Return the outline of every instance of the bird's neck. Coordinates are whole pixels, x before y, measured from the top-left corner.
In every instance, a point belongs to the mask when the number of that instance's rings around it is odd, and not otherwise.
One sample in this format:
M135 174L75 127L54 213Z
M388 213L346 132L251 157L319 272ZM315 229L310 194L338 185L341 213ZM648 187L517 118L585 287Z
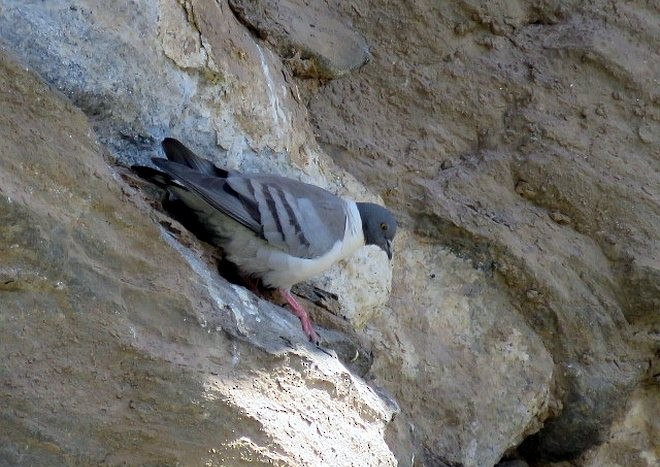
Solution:
M365 220L367 213L369 203L357 202L356 205L360 219L361 231L364 242L363 244L365 245L374 244L370 241L368 233L369 231Z
M360 209L360 203L351 202L347 211L347 223L345 235L345 238L350 238L356 240L360 247L366 244L364 221Z

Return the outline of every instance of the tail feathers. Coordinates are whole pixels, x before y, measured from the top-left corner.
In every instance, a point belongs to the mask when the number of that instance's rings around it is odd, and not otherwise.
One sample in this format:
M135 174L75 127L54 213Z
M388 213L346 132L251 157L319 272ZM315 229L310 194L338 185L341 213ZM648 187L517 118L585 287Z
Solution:
M134 165L130 169L140 177L164 189L174 184L178 185L170 175L159 170L155 169L151 167Z
M198 156L176 139L170 138L165 138L161 143L166 156L168 160L181 164L194 170L207 175L225 178L228 176L228 172L217 167L211 162Z

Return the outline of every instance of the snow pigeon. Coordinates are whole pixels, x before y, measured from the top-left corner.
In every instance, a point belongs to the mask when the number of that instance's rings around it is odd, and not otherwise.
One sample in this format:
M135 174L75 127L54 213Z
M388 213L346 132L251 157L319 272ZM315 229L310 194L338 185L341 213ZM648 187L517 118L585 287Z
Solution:
M133 166L138 175L165 189L182 204L196 223L203 226L211 243L222 248L227 258L247 278L260 280L265 287L279 289L294 314L300 319L303 331L311 341L318 344L318 338L308 314L290 292L291 286L319 274L365 245L377 245L392 259L392 244L397 228L396 220L390 211L378 204L357 202L339 197L319 187L276 175L245 174L219 168L209 161L199 157L177 140L167 137L161 144L168 159L152 158L153 163L162 171L147 167Z

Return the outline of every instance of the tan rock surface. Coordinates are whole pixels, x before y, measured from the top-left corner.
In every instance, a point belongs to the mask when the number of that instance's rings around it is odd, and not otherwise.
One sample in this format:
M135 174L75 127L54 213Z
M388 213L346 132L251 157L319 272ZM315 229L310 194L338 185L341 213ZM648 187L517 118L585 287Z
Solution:
M249 460L295 465L325 463L378 452L377 462L393 463L382 436L401 465L492 465L499 460L544 465L557 461L589 465L653 460L655 429L642 414L654 399L660 314L660 237L658 65L659 11L648 2L458 2L361 0L323 3L322 17L348 34L338 44L364 37L371 60L359 70L334 81L295 78L308 61L297 58L308 24L320 5L290 1L298 10L288 18L277 2L265 2L237 20L227 0L168 0L114 4L97 0L35 2L0 0L0 46L35 70L89 116L101 144L124 164L147 161L165 135L177 136L218 163L233 168L290 175L363 200L384 199L402 221L392 272L383 256L367 249L314 283L338 295L334 317L315 312L328 342L352 369L394 395L402 411L388 424L393 409L353 376L333 363L307 364L327 357L290 351L281 336L298 345L297 323L285 311L260 304L245 290L226 284L210 267L212 253L187 234L163 215L150 212L138 195L118 177L110 178L80 114L64 104L41 106L48 92L33 93L12 64L14 88L1 95L16 110L0 115L0 130L14 152L1 153L0 186L24 203L2 201L4 251L16 263L2 274L30 271L0 296L7 358L3 434L22 433L3 453L8 462L123 461L238 463ZM249 434L214 429L219 418L246 429ZM42 129L18 125L14 114L42 121ZM313 406L295 404L302 394L317 395ZM66 433L92 433L75 446ZM34 172L35 160L51 161L50 170ZM57 383L55 397L43 388L47 378ZM276 403L264 403L259 394L280 394ZM75 156L86 170L69 173ZM215 333L218 325L239 341ZM145 212L166 227L155 229Z
M660 460L660 421L657 415L660 404L660 392L657 384L646 382L634 391L626 405L625 412L614 422L604 443L584 455L582 460L586 466L595 467L607 465L614 467L649 467L657 465Z
M262 301L223 280L207 266L202 251L189 250L154 223L145 202L109 168L85 116L51 88L5 56L0 56L0 137L3 142L0 161L0 343L2 384L0 388L0 465L121 464L251 465L255 464L296 465L329 464L392 465L396 462L382 436L395 409L332 357L307 346L299 335L299 325L289 312Z
M374 60L358 74L332 82L311 97L310 109L323 146L339 164L378 191L390 205L396 206L415 237L411 244L435 243L472 260L474 265L508 292L519 316L540 339L555 363L551 416L540 433L524 442L523 451L529 459L568 459L604 439L611 423L654 357L660 316L660 201L659 152L650 135L660 133L657 86L660 75L658 49L660 13L643 1L624 4L545 2L539 4L464 2L448 5L430 1L391 3L364 0L336 7L368 39ZM467 407L457 414L456 428L424 432L421 436L429 458L471 465L469 445L460 439L473 417ZM415 282L395 271L392 304L404 302L417 321L425 322L429 316L427 281ZM488 372L476 371L473 383L454 389L454 381L438 371L435 380L440 388L463 400L488 400L504 383L493 383ZM376 376L405 373L402 362L393 359L387 367L374 371ZM412 397L410 402L400 400L403 414L416 412L419 402ZM433 312L442 313L445 292L439 284ZM411 417L417 423L427 413L429 426L442 420L434 411ZM420 267L444 268L446 262L429 258ZM430 326L422 329L441 341L448 339ZM495 326L503 336L512 336L510 326ZM383 345L398 346L392 337ZM474 325L486 318L473 316ZM492 400L490 411L500 409ZM435 352L426 357L441 360Z

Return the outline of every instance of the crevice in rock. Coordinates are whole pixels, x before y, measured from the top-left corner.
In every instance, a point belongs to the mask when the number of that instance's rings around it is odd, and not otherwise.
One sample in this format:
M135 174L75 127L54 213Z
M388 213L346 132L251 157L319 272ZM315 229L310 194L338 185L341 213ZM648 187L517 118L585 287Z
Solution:
M258 39L266 41L268 38L268 34L266 30L258 28L258 26L254 24L247 19L247 15L244 7L237 3L230 0L227 3L232 13L238 22L244 26L248 31Z
M130 186L146 193L145 201L154 209L155 221L174 235L182 245L202 251L206 261L213 264L213 270L229 282L242 287L250 288L234 264L226 260L222 252L212 245L213 238L208 237L207 229L197 223L197 219L176 199L172 199L160 189L140 179L132 172L115 162L115 167ZM292 291L306 302L308 311L316 324L332 331L338 331L336 336L329 336L328 345L349 370L359 377L363 377L369 372L374 358L372 352L360 342L360 338L347 320L341 314L341 308L336 295L307 283L295 285ZM260 289L260 294L276 303L280 300L276 294L258 284L252 284Z

